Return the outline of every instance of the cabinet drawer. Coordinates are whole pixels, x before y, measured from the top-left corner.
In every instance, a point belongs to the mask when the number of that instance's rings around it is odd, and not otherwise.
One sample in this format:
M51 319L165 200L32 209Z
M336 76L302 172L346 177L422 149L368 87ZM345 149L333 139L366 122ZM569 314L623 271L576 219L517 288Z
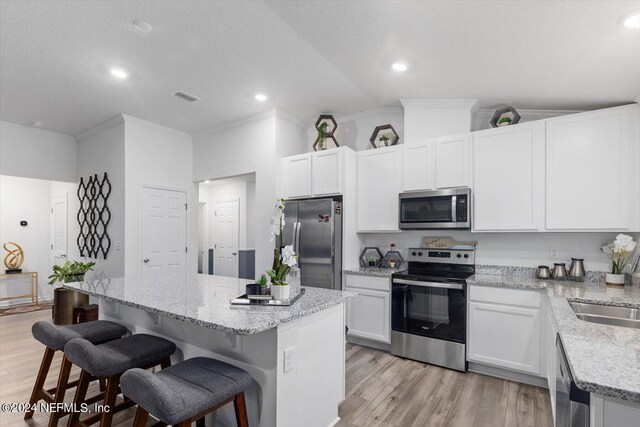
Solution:
M346 287L353 287L365 289L376 290L390 292L390 279L385 277L376 277L360 275L356 275L346 274Z
M528 307L537 308L541 307L541 295L540 291L534 290L514 289L477 286L471 285L469 292L470 300L473 301Z

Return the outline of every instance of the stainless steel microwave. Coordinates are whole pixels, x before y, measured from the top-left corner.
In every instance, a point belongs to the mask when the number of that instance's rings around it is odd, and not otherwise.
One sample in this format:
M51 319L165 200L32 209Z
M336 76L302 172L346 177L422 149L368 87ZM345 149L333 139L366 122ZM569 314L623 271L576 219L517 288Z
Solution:
M470 229L471 221L471 190L467 187L450 189L409 193L401 193L399 200L399 228L407 230L416 229Z

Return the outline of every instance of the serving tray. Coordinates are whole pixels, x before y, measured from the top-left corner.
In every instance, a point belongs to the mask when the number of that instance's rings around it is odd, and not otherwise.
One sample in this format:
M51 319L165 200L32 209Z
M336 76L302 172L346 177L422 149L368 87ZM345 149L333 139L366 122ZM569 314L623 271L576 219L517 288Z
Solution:
M270 296L256 295L247 296L246 294L241 295L235 298L230 300L230 305L250 305L273 306L290 306L296 302L300 297L304 295L306 289L302 288L299 293L292 298L288 300L276 300L271 298Z

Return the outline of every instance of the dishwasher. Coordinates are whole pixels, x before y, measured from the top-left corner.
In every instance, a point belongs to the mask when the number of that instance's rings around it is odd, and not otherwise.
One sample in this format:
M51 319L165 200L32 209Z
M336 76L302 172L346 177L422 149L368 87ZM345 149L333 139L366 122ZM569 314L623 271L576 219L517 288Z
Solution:
M582 390L577 387L573 379L562 343L559 335L557 335L556 344L556 427L588 427L590 424L590 393Z

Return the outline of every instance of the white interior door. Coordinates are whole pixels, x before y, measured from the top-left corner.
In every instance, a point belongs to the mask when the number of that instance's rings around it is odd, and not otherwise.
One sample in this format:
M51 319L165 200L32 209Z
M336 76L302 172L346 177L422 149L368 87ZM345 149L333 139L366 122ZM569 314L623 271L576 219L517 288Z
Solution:
M141 257L141 278L161 283L184 279L186 272L186 262L187 244L186 231L187 227L186 216L187 209L185 192L146 187L142 187L141 192L139 245Z
M206 237L207 233L206 226L206 203L202 202L199 202L198 219L198 273L203 274L207 273L208 266L206 260Z
M51 229L51 250L52 264L62 264L67 260L68 252L68 197L66 193L63 195L52 198L51 216L52 214Z
M217 201L215 204L215 228L214 232L215 244L215 249L214 274L217 275L231 277L238 277L238 252L239 230L238 217L239 219L239 199L225 201Z

